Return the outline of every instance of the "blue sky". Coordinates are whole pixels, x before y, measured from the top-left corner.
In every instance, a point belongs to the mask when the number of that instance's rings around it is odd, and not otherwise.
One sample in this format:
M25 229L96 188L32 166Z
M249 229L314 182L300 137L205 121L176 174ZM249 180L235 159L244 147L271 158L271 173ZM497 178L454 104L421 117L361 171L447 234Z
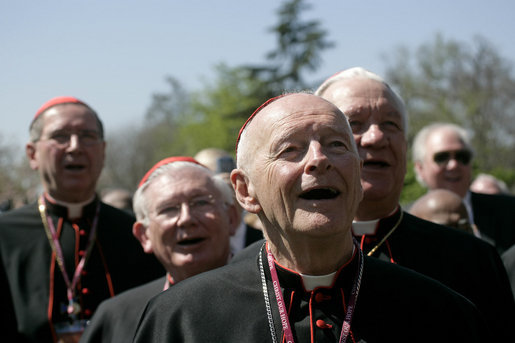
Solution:
M136 0L0 0L0 73L1 143L11 141L22 146L28 138L28 126L36 110L48 99L58 95L72 95L83 99L100 113L108 133L128 124L140 125L153 93L168 90L164 80L166 75L174 76L189 90L198 89L213 76L213 67L221 61L231 66L262 62L266 53L275 47L274 36L267 31L277 21L276 10L281 2L269 0L254 1L232 0L206 1ZM476 1L448 0L417 1L409 0L374 1L366 0L308 0L313 9L304 16L322 21L336 47L323 53L323 66L308 78L314 80L322 79L342 69L358 65L382 74L386 65L382 57L401 45L414 48L433 39L436 33L441 33L447 38L468 42L478 33L488 39L502 56L515 63L514 19L515 2L507 0Z

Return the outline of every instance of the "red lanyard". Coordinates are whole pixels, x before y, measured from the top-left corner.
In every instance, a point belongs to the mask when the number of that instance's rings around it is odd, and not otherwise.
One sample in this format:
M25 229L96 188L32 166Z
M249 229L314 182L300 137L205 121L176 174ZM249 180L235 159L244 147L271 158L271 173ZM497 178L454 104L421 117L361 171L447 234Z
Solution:
M354 278L353 286L341 332L339 343L345 343L350 332L351 323L355 308L357 299L359 293L361 282L364 262L363 253L358 247L356 242L354 240L354 244L358 250L358 261L359 267ZM277 273L275 266L274 258L271 252L267 250L268 263L272 279L274 291L279 311L281 321L286 343L294 343L293 335L289 321ZM273 320L268 302L268 293L262 267L262 259L260 253L260 267L262 275L263 291L265 294L265 302L267 306L267 314L269 318L269 323L272 334L272 338L274 342L276 341L275 332L273 328Z
M67 296L68 302L67 313L70 315L76 315L80 310L80 306L74 301L75 289L93 246L99 216L100 202L97 205L96 211L92 226L88 240L88 244L86 248L86 252L81 259L75 269L71 282L66 271L64 257L57 232L53 223L50 217L46 215L46 208L44 196L42 195L39 199L39 209L48 239L53 252L55 253L57 261L67 287Z
M171 287L174 283L174 281L172 277L168 272L166 275L166 279L165 284L163 290L164 291L165 291Z

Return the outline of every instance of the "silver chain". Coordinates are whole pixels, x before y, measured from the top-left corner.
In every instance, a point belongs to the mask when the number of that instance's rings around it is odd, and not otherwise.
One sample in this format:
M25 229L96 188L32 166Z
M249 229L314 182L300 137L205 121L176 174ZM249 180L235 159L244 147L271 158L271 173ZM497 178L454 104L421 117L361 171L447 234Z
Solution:
M267 315L270 330L273 343L277 343L277 339L272 313L269 296L268 293L267 284L264 271L262 253L265 242L260 250L259 257L259 263L262 286Z

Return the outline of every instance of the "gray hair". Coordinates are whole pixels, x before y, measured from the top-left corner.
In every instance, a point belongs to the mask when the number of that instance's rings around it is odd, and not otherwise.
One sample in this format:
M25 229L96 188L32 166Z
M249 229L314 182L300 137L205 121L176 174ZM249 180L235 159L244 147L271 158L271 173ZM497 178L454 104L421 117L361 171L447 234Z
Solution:
M412 151L412 155L413 161L418 162L423 162L424 158L426 154L426 143L428 139L431 134L438 130L444 129L449 130L455 133L466 148L473 152L471 145L470 137L467 131L463 128L455 124L451 123L436 122L431 124L424 127L418 132L414 138L413 142Z
M133 209L138 221L142 222L144 226L149 226L149 212L148 203L146 195L146 190L153 181L155 179L159 176L165 174L171 174L185 168L196 168L206 173L211 179L216 189L220 191L223 203L226 207L234 204L234 193L232 189L222 176L216 174L204 166L192 162L182 161L176 161L178 162L173 162L163 165L156 169L136 191L133 198Z
M361 67L354 67L342 71L335 74L330 77L323 82L316 90L314 94L322 97L329 87L338 81L354 79L367 79L374 80L381 83L390 90L394 97L398 103L400 112L402 119L404 130L406 137L408 133L408 116L405 104L402 98L398 95L382 77Z
M467 131L463 128L455 124L451 123L436 122L431 124L424 127L418 132L414 138L412 148L412 156L413 162L418 162L422 164L425 157L427 151L426 146L427 141L430 135L435 132L439 130L444 129L449 130L457 135L459 139L465 146L468 149L473 153L471 145L470 137ZM423 180L418 173L415 173L417 181L423 186L427 187L426 183Z

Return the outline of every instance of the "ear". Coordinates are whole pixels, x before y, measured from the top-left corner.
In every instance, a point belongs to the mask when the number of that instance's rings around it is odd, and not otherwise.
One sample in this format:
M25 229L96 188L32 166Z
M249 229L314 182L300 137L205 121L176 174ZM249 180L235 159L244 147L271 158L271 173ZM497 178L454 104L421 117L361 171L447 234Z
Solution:
M152 241L149 238L147 234L147 228L142 222L138 221L137 221L133 224L133 228L132 230L133 234L140 243L145 253L149 254L153 253L152 245Z
M422 179L423 168L423 164L419 161L415 161L414 164L414 170L418 179Z
M244 171L240 169L234 169L231 173L231 182L235 191L236 198L242 207L244 209L248 212L253 213L259 213L262 209L257 198L255 196L254 188L248 179Z
M27 142L25 149L26 155L29 161L29 166L30 164L31 169L36 170L38 169L38 163L36 157L36 147L34 142L29 142L28 144Z

